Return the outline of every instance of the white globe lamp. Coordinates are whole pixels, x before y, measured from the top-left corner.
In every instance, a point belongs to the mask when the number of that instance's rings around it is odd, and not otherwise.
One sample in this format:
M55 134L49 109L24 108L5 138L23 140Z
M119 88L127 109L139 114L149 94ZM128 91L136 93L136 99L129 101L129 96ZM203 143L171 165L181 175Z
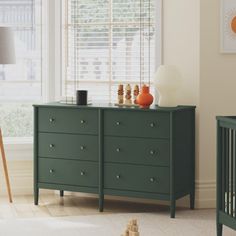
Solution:
M180 89L182 80L181 79L181 75L179 71L176 66L172 65L161 65L158 69L155 75L154 82L155 88L157 89L159 97L158 103L157 105L161 107L174 107L178 106L177 99L177 91Z

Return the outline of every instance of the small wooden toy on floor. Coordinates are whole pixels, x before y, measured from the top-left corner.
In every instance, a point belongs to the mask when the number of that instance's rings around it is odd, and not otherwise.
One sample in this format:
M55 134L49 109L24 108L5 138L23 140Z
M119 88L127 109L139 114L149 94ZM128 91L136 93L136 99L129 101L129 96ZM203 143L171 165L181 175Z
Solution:
M125 103L127 105L131 105L132 103L131 97L132 98L131 92L131 88L130 84L127 84L126 88L124 89L126 90Z
M118 87L118 104L121 105L124 103L124 98L123 100L124 91L123 86L121 83Z
M127 226L126 230L125 230L124 234L120 235L123 236L140 236L138 229L137 219L136 221L136 219L132 219Z

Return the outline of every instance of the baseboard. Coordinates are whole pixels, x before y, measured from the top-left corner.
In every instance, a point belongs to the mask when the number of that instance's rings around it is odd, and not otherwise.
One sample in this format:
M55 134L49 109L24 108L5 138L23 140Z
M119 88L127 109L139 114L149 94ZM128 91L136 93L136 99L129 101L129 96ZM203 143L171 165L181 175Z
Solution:
M23 160L19 161L15 160L8 161L8 166L11 185L13 195L26 195L33 194L33 160ZM215 208L216 202L216 185L215 181L196 181L196 205L195 203L196 208ZM0 174L0 182L5 184L1 184L0 195L6 195L5 182L2 167L1 165ZM189 196L181 199L177 201L177 206L189 207ZM134 201L134 199L122 197L106 196L107 199L111 199L124 201ZM151 200L135 199L135 201L139 202L152 203L165 204L169 203L159 201ZM75 195L93 197L98 197L95 195L90 194L74 193L66 193ZM44 190L40 193L46 193L51 192L49 191L44 191ZM51 191L53 193L55 191Z
M214 180L210 181L196 181L196 208L215 208L216 206L216 181Z

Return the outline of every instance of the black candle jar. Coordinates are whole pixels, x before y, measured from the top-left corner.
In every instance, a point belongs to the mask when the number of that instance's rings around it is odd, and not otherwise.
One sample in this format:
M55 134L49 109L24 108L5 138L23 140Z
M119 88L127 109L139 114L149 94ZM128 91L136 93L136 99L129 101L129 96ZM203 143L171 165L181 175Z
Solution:
M88 91L86 90L77 90L76 93L76 104L79 105L87 105L87 101Z

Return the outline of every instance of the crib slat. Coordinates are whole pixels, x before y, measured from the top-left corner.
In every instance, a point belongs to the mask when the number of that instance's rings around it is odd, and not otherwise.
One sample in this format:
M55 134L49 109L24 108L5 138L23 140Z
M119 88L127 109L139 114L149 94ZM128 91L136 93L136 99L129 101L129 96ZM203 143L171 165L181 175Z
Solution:
M229 208L230 210L229 205L229 129L226 129L226 139L225 144L226 142L225 152L226 168L226 204L227 214L229 214Z
M225 172L226 174L225 167L225 145L226 147L225 142L225 128L222 128L222 156L221 154L222 160L221 158L222 166L222 192L221 190L222 198L222 209L225 213L225 175L226 177Z
M235 197L236 189L236 132L234 129L234 212L235 210L234 215L235 220L236 218L236 195Z
M216 229L217 235L222 236L223 234L223 226L225 225L233 229L236 229L236 116L227 116L223 117L217 117L217 206Z
M234 140L233 131L231 128L230 133L230 139L231 137L230 145L231 149L230 153L231 159L230 165L231 167L231 171L230 175L231 177L230 190L231 196L230 203L231 201L230 207L231 205L230 210L231 215L233 218L234 213L233 208L234 210L233 206L234 202L233 200L234 190L234 178L233 180L234 172L234 144L233 146L234 142L233 142Z

